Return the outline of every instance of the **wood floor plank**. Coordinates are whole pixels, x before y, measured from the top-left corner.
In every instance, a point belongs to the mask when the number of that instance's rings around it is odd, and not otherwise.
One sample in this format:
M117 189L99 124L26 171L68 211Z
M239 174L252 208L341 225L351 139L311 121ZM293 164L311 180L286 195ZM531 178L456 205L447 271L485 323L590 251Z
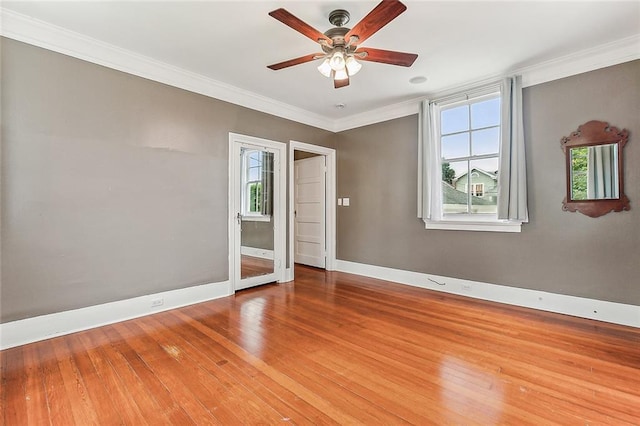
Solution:
M422 425L463 424L468 425L511 424L525 425L572 424L638 425L640 417L640 329L450 295L348 274L297 266L295 282L247 289L228 297L11 349L1 352L0 422L4 425L63 425L120 424L130 425L249 424L411 424Z
M347 413L336 409L322 397L316 394L303 385L290 378L285 374L244 349L211 329L211 325L203 323L201 330L205 332L211 339L220 344L240 358L245 362L250 364L281 386L288 389L296 395L296 397L303 399L317 410L322 412L332 420L330 421L340 424L357 424L358 420Z
M3 352L3 390L5 394L4 398L7 402L3 410L3 415L5 424L17 424L20 420L22 415L26 415L27 406L25 397L26 375L24 368L23 348L18 347Z
M193 389L191 376L182 376L178 370L180 364L162 348L157 343L152 337L144 333L136 322L129 321L117 324L112 326L128 344L148 370L151 377L169 391L170 398L186 412L193 424L212 424L219 423L210 411L201 403Z
M91 400L89 395L81 373L78 369L74 361L73 356L66 344L67 337L51 339L54 354L57 360L58 366L65 392L70 404L72 413L76 424L83 423L89 425L99 425L99 418L94 408L94 401Z
M92 365L96 375L96 380L103 384L105 393L107 397L103 394L99 413L102 422L106 419L109 413L103 416L103 411L114 411L112 407L118 407L117 411L123 425L144 425L148 424L147 419L154 420L153 425L160 421L167 421L166 418L158 417L153 415L153 411L149 413L148 417L142 414L138 405L138 401L144 397L144 395L129 393L129 386L128 382L120 380L117 372L110 363L109 358L103 351L103 346L94 346L86 333L77 333L68 337L77 351L84 351Z
M124 337L116 331L113 325L100 329L111 340L110 344L118 357L112 361L112 365L116 368L122 378L126 380L127 386L133 387L138 404L142 403L141 407L148 407L144 414L159 413L166 417L170 424L190 425L195 424L179 403L172 397L171 392L154 374L136 352L129 344L136 336L128 333Z
M50 415L43 379L42 365L39 361L36 345L35 344L23 346L24 360L24 367L26 375L25 386L25 394L27 417L27 422L31 424L36 424L43 425L50 424Z
M289 419L296 423L331 424L331 418L321 411L316 409L306 401L300 398L290 390L268 376L259 369L244 361L241 357L222 346L214 344L208 333L215 333L210 329L199 322L189 321L182 324L189 324L189 330L183 333L188 336L191 344L197 345L203 353L207 353L209 357L216 367L226 372L231 377L241 382L258 396L265 401L269 401L279 412L285 413L283 419ZM177 317L181 314L175 311L171 313ZM191 318L199 316L196 314Z
M159 314L138 322L141 328L153 336L153 337L162 348L179 363L182 372L189 380L190 385L197 383L198 386L193 386L193 391L201 403L219 420L224 424L238 423L243 424L262 424L271 423L282 417L272 407L255 398L245 399L249 392L235 381L231 380L214 370L203 368L201 363L202 359L190 343L180 338L179 333L172 327L167 327L153 317L165 316L165 314Z
M50 415L50 422L54 425L67 425L74 424L73 411L72 406L73 400L67 394L59 365L59 361L52 344L54 339L46 341L34 343L43 375L43 383Z

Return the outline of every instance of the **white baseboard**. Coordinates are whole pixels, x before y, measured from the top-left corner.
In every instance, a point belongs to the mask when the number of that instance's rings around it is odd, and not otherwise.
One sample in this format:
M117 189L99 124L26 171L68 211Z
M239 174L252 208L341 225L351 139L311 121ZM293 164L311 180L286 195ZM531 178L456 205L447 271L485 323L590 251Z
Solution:
M254 257L266 259L274 259L274 251L272 250L256 248L253 247L241 246L241 254Z
M342 272L351 273L417 287L475 298L580 317L640 328L640 306L632 305L533 290L459 279L377 266L341 260L337 260L337 270Z
M49 314L0 324L0 349L5 349L110 324L185 306L227 296L233 293L229 280L221 282L201 285L147 295L73 310ZM158 306L151 306L156 302Z

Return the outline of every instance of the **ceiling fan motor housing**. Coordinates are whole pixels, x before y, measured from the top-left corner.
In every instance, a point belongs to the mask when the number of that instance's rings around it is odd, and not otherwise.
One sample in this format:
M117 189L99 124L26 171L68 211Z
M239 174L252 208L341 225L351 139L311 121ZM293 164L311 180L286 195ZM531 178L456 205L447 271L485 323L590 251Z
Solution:
M343 47L347 44L344 36L348 33L350 29L345 27L334 27L327 30L324 34L332 40L332 46L326 45L321 45L322 49L327 53L333 50L334 47Z
M341 27L348 23L350 19L350 15L348 11L343 9L338 9L332 11L329 15L329 22L333 25L337 27Z

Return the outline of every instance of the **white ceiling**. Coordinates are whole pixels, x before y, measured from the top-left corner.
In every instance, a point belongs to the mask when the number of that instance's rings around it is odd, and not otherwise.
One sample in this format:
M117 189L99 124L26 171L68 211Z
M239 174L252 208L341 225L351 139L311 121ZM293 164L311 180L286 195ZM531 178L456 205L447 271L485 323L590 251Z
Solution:
M317 44L268 15L270 11L282 7L323 33L330 27L327 17L330 11L342 7L351 13L350 28L377 5L378 1L324 1L74 1L63 2L3 1L2 8L40 20L199 75L249 94L275 101L329 120L336 120L422 97L461 85L521 69L630 37L640 53L640 1L527 1L405 1L406 11L363 43L363 46L416 53L420 56L411 68L366 62L347 88L334 89L331 81L318 73L316 61L277 71L266 69L267 65L320 51ZM418 76L428 77L424 84L410 84L409 79ZM335 108L336 103L347 105L342 109Z

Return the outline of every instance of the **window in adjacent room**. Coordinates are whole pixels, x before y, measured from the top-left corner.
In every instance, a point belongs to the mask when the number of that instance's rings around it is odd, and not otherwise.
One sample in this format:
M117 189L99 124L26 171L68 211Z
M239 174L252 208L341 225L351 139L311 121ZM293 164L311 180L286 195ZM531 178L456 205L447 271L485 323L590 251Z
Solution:
M243 220L262 220L266 221L270 220L270 216L265 211L266 204L265 189L265 152L257 150L243 150L242 155L242 212Z

